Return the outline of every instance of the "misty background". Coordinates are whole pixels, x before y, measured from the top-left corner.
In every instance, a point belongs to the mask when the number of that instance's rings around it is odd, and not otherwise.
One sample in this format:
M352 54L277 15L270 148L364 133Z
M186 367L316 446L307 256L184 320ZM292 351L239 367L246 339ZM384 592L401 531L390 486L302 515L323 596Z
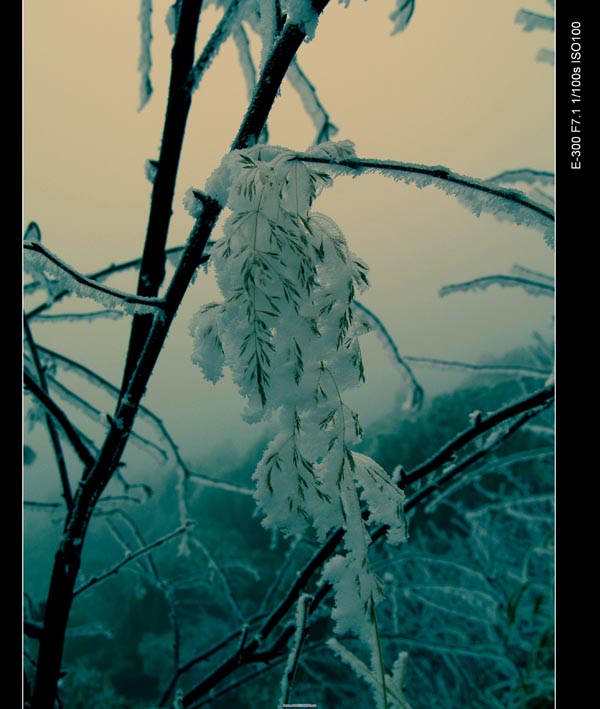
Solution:
M541 0L497 2L419 0L407 31L391 37L393 2L352 2L348 9L333 1L322 15L315 40L302 46L298 58L339 132L334 140L353 139L359 156L446 166L456 172L484 179L510 169L553 170L553 68L535 60L539 48L553 46L553 34L525 31L513 21L520 7L547 13L549 5ZM23 228L33 219L40 225L45 245L81 272L88 273L141 255L152 188L144 173L145 161L158 158L170 66L170 38L164 19L171 2L154 2L152 57L153 97L138 113L140 79L137 66L140 48L137 0L104 3L28 0L24 5L24 183ZM341 176L319 199L314 208L332 217L346 234L351 248L370 265L371 287L361 300L382 319L403 354L477 362L530 344L533 330L552 340L553 300L533 297L518 289L493 287L483 292L437 296L441 286L490 274L507 273L514 263L552 275L554 256L538 232L484 215L478 218L452 198L432 187L421 189L368 174L357 179ZM214 477L223 476L265 432L265 424L249 425L240 419L244 404L228 376L215 386L207 382L190 360L189 320L202 304L220 298L211 270L199 273L181 308L143 402L158 413L178 443L183 456ZM234 43L227 40L193 99L180 167L168 246L184 244L193 222L181 204L189 186L201 188L231 144L248 101ZM129 318L68 322L36 320L32 324L38 343L61 351L119 385L130 326ZM408 383L373 332L362 339L367 382L350 397L367 432L406 400ZM291 84L285 82L269 122L270 142L301 151L314 142L315 130ZM58 482L44 428L38 425L25 439L38 455L25 478L25 498L59 500ZM428 397L459 385L466 374L413 365ZM165 465L129 445L125 454L129 478L153 479ZM195 51L199 53L221 15L211 6L203 17ZM53 314L97 309L94 304L69 297L52 310ZM134 291L137 277L133 270L108 281L117 288ZM94 394L96 405L112 414L112 400ZM252 36L255 61L261 56L259 42Z

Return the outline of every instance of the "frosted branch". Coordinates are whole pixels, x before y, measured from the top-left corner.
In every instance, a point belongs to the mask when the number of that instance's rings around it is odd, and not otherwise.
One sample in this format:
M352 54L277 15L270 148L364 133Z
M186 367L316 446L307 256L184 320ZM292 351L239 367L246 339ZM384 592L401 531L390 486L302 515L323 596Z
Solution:
M45 418L48 431L53 448L63 492L63 496L68 509L72 508L73 499L68 472L61 443L51 415L46 413ZM45 371L40 360L37 345L34 339L27 317L24 317L24 329L25 335L30 351L41 390L48 396L48 389Z
M62 383L53 376L49 374L48 379L51 384L64 401L77 408L93 420L101 425L106 426L110 425L110 420L105 413L101 411L87 401ZM150 451L164 461L168 459L166 451L150 440L132 431L130 435L131 441L136 443L143 450Z
M295 623L295 631L291 647L281 682L281 693L280 704L288 704L290 700L291 691L298 665L307 628L308 616L308 603L313 600L311 595L303 594L298 598Z
M73 597L77 596L85 591L119 572L123 567L168 542L174 538L186 532L189 524L179 528L147 545L125 556L126 557L110 569L99 576L95 576L85 583L73 591Z
M550 185L554 186L555 180L555 176L554 172L536 170L528 168L522 168L524 169L508 170L498 174L493 177L489 178L488 182L501 183L517 183L521 182L529 184L540 184L546 186Z
M188 80L188 87L191 93L197 89L203 76L210 66L215 57L218 53L222 45L233 31L233 26L236 21L236 16L240 8L241 0L231 0L224 14L207 43L199 58L194 65Z
M311 119L317 131L317 135L315 141L316 144L329 140L338 133L338 128L330 121L330 117L319 98L315 87L301 68L295 58L290 65L286 77L297 92L302 102L306 112Z
M87 276L90 280L101 281L109 277L114 274L137 268L141 265L142 258L137 258L116 264L112 264L98 271ZM40 313L48 309L61 300L71 292L69 289L63 288L48 301L38 306L27 314L29 318L38 317ZM167 258L176 264L177 256L183 252L184 246L169 247L165 252ZM32 294L42 287L46 284L35 281L24 286L24 294Z
M87 321L91 321L102 318L113 319L120 319L124 314L123 310L106 309L108 310L93 311L77 313L79 312L55 314L39 315L37 320L70 322Z
M450 294L475 290L485 290L491 286L496 285L502 287L519 287L526 291L529 295L538 296L545 295L543 296L554 297L554 286L546 282L536 281L515 276L501 275L491 275L464 282L445 286L439 290L440 297L444 297Z
M540 408L552 403L554 399L554 386L547 386L498 411L480 419L477 424L463 431L448 442L427 460L415 468L410 473L405 474L401 484L410 485L436 470L444 464L450 461L455 453L486 432L507 420L526 412L534 411L538 414Z
M247 90L248 99L251 99L256 85L256 70L250 49L250 45L248 37L242 23L238 23L233 30L233 38L238 50L238 55Z
M225 574L210 552L194 534L190 539L191 543L200 550L206 559L210 568L215 572L219 578L227 600L235 614L242 623L246 624L247 620L243 614L234 596L228 580Z
M547 370L532 367L517 365L504 365L478 364L452 360L448 360L436 358L405 355L405 360L415 364L424 365L453 369L461 369L486 373L507 374L511 376L521 376L547 379L551 372Z
M141 0L140 10L138 18L140 23L141 49L138 64L138 69L140 72L140 104L138 110L142 110L151 97L153 90L150 75L152 63L151 56L151 43L153 38L151 28L152 0Z
M95 460L82 440L80 435L60 408L37 383L26 369L24 375L24 383L27 389L33 394L60 426L65 433L69 441L77 454L86 467L92 466Z
M248 496L252 496L253 492L250 488L243 487L231 482L222 481L203 473L191 470L184 461L174 440L162 420L152 411L141 404L139 414L157 428L159 433L167 444L179 467L189 479L206 486L229 491ZM93 385L98 387L112 396L117 398L119 391L117 387L91 369L64 355L48 348L39 346L39 351L57 363L65 369L73 371Z
M72 268L49 250L35 242L25 242L23 246L25 250L24 267L27 268L47 270L57 277L68 290L83 298L92 298L106 307L120 307L130 314L143 313L156 313L164 308L164 301L159 298L148 298L131 294L104 286L89 278Z
M455 173L442 166L429 166L403 162L353 158L340 160L329 158L320 158L305 154L298 154L298 159L305 162L327 165L341 174L346 173L357 175L373 172L379 173L421 188L430 185L442 190L447 194L454 196L477 216L484 212L489 213L499 220L506 220L540 230L549 246L554 247L554 214L549 208L534 201L521 191L505 189L489 182Z
M412 386L412 396L410 402L410 407L417 410L421 408L424 397L424 393L423 389L416 378L411 368L407 363L406 358L402 357L394 340L384 324L379 317L359 301L355 300L354 304L357 309L366 314L369 320L374 326L376 332L390 351L395 360L400 366L408 377Z

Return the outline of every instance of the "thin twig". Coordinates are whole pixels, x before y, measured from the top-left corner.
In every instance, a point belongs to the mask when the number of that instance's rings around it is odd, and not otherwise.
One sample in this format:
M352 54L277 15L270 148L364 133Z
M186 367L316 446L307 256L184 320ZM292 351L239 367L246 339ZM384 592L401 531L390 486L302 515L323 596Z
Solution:
M87 582L77 588L73 592L73 598L113 575L118 573L120 569L138 558L147 554L153 550L187 531L188 525L181 527L145 546L127 555L118 563L106 572L98 576L94 576Z
M71 508L73 503L73 499L68 472L61 443L51 415L47 411L45 417L46 423L53 448L58 469L64 498L67 508ZM44 369L42 366L34 338L26 316L23 319L25 335L31 354L41 390L48 396L48 388Z
M218 53L222 45L232 32L234 22L240 7L241 0L231 0L222 17L203 50L199 58L194 65L188 79L188 90L192 93L197 89L203 76L211 65L213 60Z
M110 421L106 414L98 409L68 387L54 377L55 376L49 375L48 380L65 401L78 407L93 420L104 425L109 425ZM168 458L166 451L152 441L132 431L131 434L131 440L137 442L142 449L146 447L151 449L165 462Z
M79 434L60 407L49 397L37 383L27 369L24 372L24 383L26 387L38 400L61 427L79 457L86 467L93 465L94 459L87 447L83 442Z
M514 203L528 210L553 223L555 219L553 212L546 207L531 200L525 193L515 190L510 190L492 185L487 182L455 173L443 166L430 166L394 161L388 161L373 159L348 159L338 160L331 158L321 158L303 154L298 154L298 159L307 162L321 164L351 171L359 171L372 170L380 172L403 173L411 175L424 175L440 181L458 185Z
M440 298L450 294L467 291L475 289L484 290L493 285L498 285L504 287L520 287L526 290L529 294L536 295L545 295L553 298L555 290L552 284L519 277L500 274L481 277L464 282L448 285L440 288L439 292Z
M416 378L412 369L401 355L395 342L388 330L380 318L363 304L355 299L353 303L360 311L366 314L368 318L375 326L378 332L384 339L391 350L396 362L400 365L407 375L412 385L412 395L411 408L420 409L423 403L424 397L424 391Z
M142 306L151 310L156 309L160 310L164 308L164 303L162 299L144 297L107 287L89 278L73 268L63 261L47 248L36 242L24 242L23 247L25 251L42 256L59 271L73 279L76 283L91 291L90 296L92 298L92 293L96 293L113 298L125 305Z
M190 469L181 456L178 446L160 417L144 405L140 405L139 413L146 417L155 425L169 447L178 465L189 479L197 480L207 486L230 491L249 496L254 493L251 489L229 482L223 481L205 474ZM56 351L42 346L37 346L40 352L54 360L75 371L112 395L118 397L119 389L109 381L91 369L67 356Z
M86 275L89 280L100 281L114 274L140 267L142 257L115 264L113 263L99 271ZM47 301L34 308L26 314L29 319L37 317L67 296L71 294L71 290L67 288L63 288ZM24 285L24 293L29 294L33 293L45 285L37 281ZM165 250L166 256L172 256L184 251L185 246L176 246Z
M404 355L404 359L415 364L436 366L477 371L488 373L508 374L512 376L519 375L527 377L547 379L551 375L551 371L538 368L518 365L503 365L479 364L460 361L409 355Z
M527 411L536 410L541 406L554 400L554 386L550 385L539 390L528 396L481 419L477 424L463 431L448 442L428 459L403 477L399 484L407 486L421 479L438 468L445 463L450 461L456 452L486 432L507 420Z

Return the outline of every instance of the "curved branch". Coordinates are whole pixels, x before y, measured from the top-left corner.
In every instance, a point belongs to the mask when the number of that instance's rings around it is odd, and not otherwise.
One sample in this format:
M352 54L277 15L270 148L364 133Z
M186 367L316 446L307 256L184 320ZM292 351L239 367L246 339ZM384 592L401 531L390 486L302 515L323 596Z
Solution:
M554 400L554 385L549 385L492 414L482 418L473 426L460 433L447 443L427 460L415 468L409 473L403 475L400 484L405 487L421 479L452 459L453 455L459 450L476 439L481 435L507 420L519 415L527 411L535 409Z
M51 415L46 413L45 418L56 460L64 498L67 508L71 507L73 503L73 499L68 472L61 443ZM35 341L27 317L24 317L24 328L26 339L28 343L41 390L48 396L48 388L45 373L40 360L36 342Z
M82 297L90 297L104 304L109 300L114 300L127 310L127 306L132 306L132 312L154 312L165 308L164 301L158 298L150 298L139 296L104 286L79 272L64 262L47 248L36 242L24 242L23 247L26 253L31 254L32 261L41 259L40 268L49 268L61 277L67 276L75 283L69 290L76 293Z
M411 407L417 410L421 408L424 398L424 391L415 376L411 368L407 363L405 358L402 357L394 340L382 321L379 317L359 301L355 300L352 302L358 309L367 315L370 320L374 323L378 333L382 336L389 347L396 361L403 369L409 378L413 388Z
M441 297L458 292L463 292L477 289L484 290L491 286L496 285L503 287L522 287L528 294L537 296L542 295L553 297L555 290L553 285L549 283L537 281L516 276L498 274L478 278L465 282L443 286L439 291L439 296Z
M85 583L73 591L73 598L97 584L118 573L124 566L140 557L145 555L174 538L184 533L190 525L186 525L177 529L170 533L158 539L144 547L138 549L126 555L122 560L107 571L99 576L95 576Z
M550 371L532 367L516 365L495 365L479 364L428 357L405 355L405 360L416 364L422 364L434 366L453 368L492 373L501 373L546 379L551 375Z
M354 174L364 174L368 172L376 172L409 182L414 182L420 187L430 184L458 197L465 200L466 204L478 216L481 211L487 211L498 217L506 210L514 222L544 228L544 237L549 244L553 245L554 212L549 208L534 201L521 191L503 188L479 179L455 173L443 166L431 166L395 161L356 158L340 159L315 157L304 153L299 153L296 158L304 162L325 165L342 172ZM483 202L470 203L465 198L467 193L461 192L465 187L469 194L478 193L485 198Z
M459 434L436 454L402 478L401 483L406 486L435 471L460 449L490 429L507 420L523 414L503 434L457 464L435 483L422 490L406 502L405 511L411 509L465 469L488 454L528 422L552 404L554 396L554 388L547 387L486 417L478 425ZM269 651L261 651L261 644L291 609L313 576L334 551L343 538L345 532L343 528L338 528L312 557L284 597L249 643L236 651L200 683L191 689L184 697L184 707L194 707L201 697L242 666L258 661L265 662L272 660L287 643L294 633L295 627L293 623L286 626ZM315 593L309 611L311 616L331 589L329 582L322 581ZM373 544L387 532L387 526L381 526L371 534Z

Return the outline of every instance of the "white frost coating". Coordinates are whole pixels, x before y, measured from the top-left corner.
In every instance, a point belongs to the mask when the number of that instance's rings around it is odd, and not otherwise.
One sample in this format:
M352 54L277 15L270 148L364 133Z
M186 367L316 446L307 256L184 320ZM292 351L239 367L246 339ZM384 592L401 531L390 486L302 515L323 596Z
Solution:
M554 288L552 284L545 280L537 282L529 278L525 278L516 276L498 275L493 275L472 280L467 282L454 284L442 287L439 292L440 297L442 297L459 292L466 292L476 290L485 290L492 286L507 287L519 287L531 296L541 296L554 297Z
M353 670L357 677L366 682L374 692L375 707L381 709L387 704L388 709L410 709L410 706L404 696L404 679L407 654L402 652L394 664L392 676L385 674L385 679L374 672L361 660L335 639L329 639L327 644L332 651ZM384 700L383 685L385 680L386 696Z
M493 177L488 181L498 184L524 183L532 185L536 184L540 184L544 186L554 186L555 181L555 177L554 173L539 171L526 168L521 169L505 171Z
M287 5L287 13L289 22L299 27L306 35L305 42L310 42L314 37L318 23L319 17L318 13L314 10L312 0L288 0Z
M194 219L198 219L202 213L203 205L201 200L195 193L195 189L191 187L185 192L182 202L185 209Z
M275 8L275 0L258 0L260 17L259 32L262 39L262 46L260 63L259 68L259 73L261 72L270 53L274 44L277 32Z
M56 278L56 285L61 290L67 290L81 298L89 298L99 303L108 309L121 309L130 315L141 314L148 314L161 315L161 300L136 296L114 289L109 289L88 279L77 272L53 254L47 250L42 251L29 248L26 241L23 260L23 267L25 271L33 274L48 273Z
M295 59L290 65L286 77L298 94L301 100L305 110L317 130L321 130L325 122L328 122L328 116L318 100L315 88L304 75L297 64ZM337 133L337 129L332 126L330 130L330 135Z
M299 598L296 606L295 623L295 631L290 650L281 682L281 694L280 705L286 704L289 700L290 687L298 661L306 629L306 625L308 613L308 604L312 600L312 596L308 594L302 594Z
M331 178L287 149L274 146L259 146L229 154L209 181L209 192L221 195L231 213L211 251L211 261L224 301L205 305L194 317L189 329L195 343L192 357L210 381L217 381L226 365L247 404L245 416L249 422L279 416L279 433L269 444L253 476L256 486L255 498L264 515L263 526L292 535L303 534L310 525L322 540L333 527L345 526L345 552L329 564L323 574L333 582L336 602L333 618L341 632L349 628L376 652L376 605L381 598L380 583L371 569L368 558L369 534L362 518L361 499L371 508L370 524L389 524L389 539L397 544L407 538L403 508L404 496L375 462L351 449L363 436L358 416L343 400L344 391L365 381L359 339L364 332L363 320L355 315L354 298L368 286L367 266L352 253L337 223L312 209L318 192L332 182ZM341 159L355 156L352 143L320 144L310 154Z
M165 22L169 32L171 35L175 36L178 28L180 11L181 7L181 0L176 0L173 5L169 7L165 18Z
M142 110L152 95L153 89L150 77L152 63L151 56L151 46L152 38L151 26L152 0L141 0L140 10L138 18L140 22L141 46L138 64L138 69L140 72L140 104L138 110Z
M247 96L250 101L253 94L256 83L256 72L251 53L248 39L246 34L242 27L238 26L233 29L233 37L238 50L239 63L242 69L247 92Z
M156 160L146 160L144 167L145 175L148 181L153 185L158 170L158 166Z
M541 232L545 241L550 247L554 249L554 220L552 211L545 206L537 203L524 193L518 190L509 190L499 187L491 182L461 175L441 166L430 166L417 164L375 160L376 159L350 161L350 165L336 164L337 158L330 162L324 161L323 165L333 172L338 174L349 173L354 177L363 174L374 172L388 176L397 181L413 184L420 189L431 185L454 197L478 217L483 213L489 213L500 221L509 221L518 225L526 226Z

